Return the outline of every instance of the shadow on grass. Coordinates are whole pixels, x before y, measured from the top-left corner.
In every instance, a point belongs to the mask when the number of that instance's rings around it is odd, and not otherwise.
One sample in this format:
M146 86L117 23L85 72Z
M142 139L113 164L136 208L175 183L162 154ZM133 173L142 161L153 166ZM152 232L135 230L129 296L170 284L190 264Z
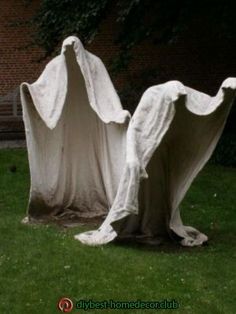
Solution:
M109 245L120 247L122 247L126 249L131 249L145 251L150 252L156 252L178 254L184 253L189 252L187 253L198 252L200 253L209 245L207 241L203 246L193 247L185 247L176 241L170 240L172 239L167 239L163 240L160 244L156 245L154 245L146 243L140 243L134 240L124 240L118 239Z

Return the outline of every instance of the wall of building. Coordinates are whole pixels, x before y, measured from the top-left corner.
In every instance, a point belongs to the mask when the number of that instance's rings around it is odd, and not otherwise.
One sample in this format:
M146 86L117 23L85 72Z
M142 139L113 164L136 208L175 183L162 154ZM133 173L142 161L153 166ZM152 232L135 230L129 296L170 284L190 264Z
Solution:
M207 93L214 95L221 83L226 77L235 76L236 68L235 57L236 47L236 43L226 38L221 38L216 33L214 27L210 25L206 14L205 21L194 20L190 28L185 32L177 43L170 45L154 45L148 41L135 48L134 57L128 69L116 75L111 74L115 86L119 92L133 84L142 76L142 70L146 67L152 68L156 73L151 80L144 80L132 104L126 102L125 98L122 99L125 107L135 107L143 91L150 85L162 83L169 80L179 80L189 86ZM39 2L38 0L33 1L33 5L25 6L23 0L10 0L6 1L1 1L0 24L0 96L12 93L19 85L22 81L32 82L38 77L48 60L40 63L37 62L43 52L37 47L24 48L30 41L31 30L27 25L23 25L16 27L10 25L18 20L24 22L31 17ZM114 43L114 37L118 30L118 26L115 22L116 14L112 12L102 24L99 33L93 42L85 47L90 51L99 56L104 62L108 68L111 61L117 53L118 47ZM205 35L207 31L207 38Z
M33 61L38 59L42 52L37 48L23 49L30 41L31 30L29 26L23 24L16 27L14 24L18 22L23 23L31 16L35 9L37 3L31 6L26 6L22 0L9 0L7 1L1 1L0 22L0 95L4 95L10 92L18 86L23 81L31 81L35 80L42 69L43 65Z

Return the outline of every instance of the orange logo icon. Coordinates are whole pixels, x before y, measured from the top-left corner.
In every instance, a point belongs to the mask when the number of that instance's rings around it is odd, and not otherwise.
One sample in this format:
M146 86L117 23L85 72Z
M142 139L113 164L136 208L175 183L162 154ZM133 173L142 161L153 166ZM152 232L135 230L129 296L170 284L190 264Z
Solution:
M73 308L73 304L72 300L68 299L70 298L63 297L65 298L61 298L58 302L58 308L61 312L65 313L69 313L71 312Z

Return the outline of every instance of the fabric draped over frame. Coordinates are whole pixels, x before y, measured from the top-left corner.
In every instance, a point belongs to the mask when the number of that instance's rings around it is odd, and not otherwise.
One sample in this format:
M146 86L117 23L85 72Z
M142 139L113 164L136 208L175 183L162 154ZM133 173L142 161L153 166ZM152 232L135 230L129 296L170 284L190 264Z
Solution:
M182 245L190 246L199 245L207 241L207 236L192 227L183 225L178 207L194 179L210 157L220 137L235 95L236 78L229 78L224 81L215 97L210 96L187 87L177 81L172 81L151 87L144 93L131 120L129 112L123 109L107 72L101 60L84 49L78 38L69 36L63 43L61 54L49 63L37 81L32 84L22 83L21 94L31 176L31 186L28 210L29 219L40 219L60 214L69 210L74 212L80 217L94 217L106 214L106 218L98 230L85 232L74 237L87 245L100 245L111 241L116 237L135 237L143 242L157 241L166 236L178 238Z

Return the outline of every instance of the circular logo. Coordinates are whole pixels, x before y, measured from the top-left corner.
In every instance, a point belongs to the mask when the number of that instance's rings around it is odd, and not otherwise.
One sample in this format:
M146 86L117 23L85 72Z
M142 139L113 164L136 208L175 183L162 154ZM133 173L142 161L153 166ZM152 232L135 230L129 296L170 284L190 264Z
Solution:
M72 300L68 299L70 298L63 297L65 298L61 298L58 302L58 308L61 312L66 313L67 313L71 312L73 308L73 304Z

